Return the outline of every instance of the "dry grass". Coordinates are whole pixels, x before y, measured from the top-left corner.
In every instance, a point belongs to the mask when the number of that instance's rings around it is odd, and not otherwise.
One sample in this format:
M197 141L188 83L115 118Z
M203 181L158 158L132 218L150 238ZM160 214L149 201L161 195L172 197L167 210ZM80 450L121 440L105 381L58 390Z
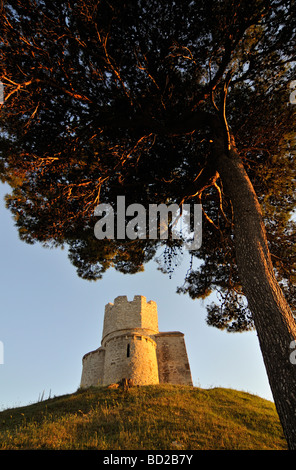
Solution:
M134 387L126 391L103 388L94 388L69 395L51 399L25 407L8 410L0 412L0 449L54 449L64 450L90 449L113 450L204 450L223 449L227 450L286 449L286 444L275 408L273 403L250 394L227 389L215 389L205 390L197 388L167 385Z

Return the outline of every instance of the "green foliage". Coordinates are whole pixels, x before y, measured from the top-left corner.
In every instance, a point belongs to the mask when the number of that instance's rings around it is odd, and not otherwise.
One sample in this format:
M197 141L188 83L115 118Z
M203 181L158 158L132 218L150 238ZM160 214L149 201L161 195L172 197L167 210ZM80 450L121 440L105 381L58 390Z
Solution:
M194 298L204 298L214 290L219 290L223 300L219 308L209 306L209 323L233 331L252 328L252 318L246 307L237 273L231 202L225 197L221 180L217 175L211 149L214 130L199 119L200 113L207 113L224 123L224 111L235 143L259 199L266 222L268 239L278 278L291 305L295 310L295 224L289 220L296 202L295 128L295 107L289 105L289 83L295 76L296 17L292 0L284 2L254 0L247 2L201 0L169 3L164 1L134 2L82 0L72 1L11 0L5 2L1 12L0 79L5 85L6 103L1 109L2 145L0 152L1 180L9 183L13 191L5 200L14 217L21 239L28 243L40 242L45 246L66 245L69 249L69 257L79 276L89 280L100 279L110 266L126 273L143 271L145 264L153 258L163 241L98 240L94 238L94 210L99 202L115 205L118 194L126 196L126 204L138 202L146 207L151 203L182 202L203 203L203 246L193 255L202 262L198 272L191 271L180 291ZM179 247L170 240L167 249L179 256Z
M155 386L132 387L127 392L105 388L93 388L73 394L50 399L26 407L7 410L0 412L0 449L49 449L60 450L89 449L112 450L262 450L270 449L277 450L287 449L274 404L270 402L244 392L217 388L206 390L184 386L159 385Z

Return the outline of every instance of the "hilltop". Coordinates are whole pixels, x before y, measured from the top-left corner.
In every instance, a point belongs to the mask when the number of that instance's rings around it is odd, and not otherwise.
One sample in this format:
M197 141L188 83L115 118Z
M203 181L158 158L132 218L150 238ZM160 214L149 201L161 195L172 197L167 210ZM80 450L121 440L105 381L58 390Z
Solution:
M75 393L53 398L23 407L10 409L0 412L0 449L35 449L84 450L89 449L112 450L260 450L268 449L282 450L287 448L274 403L248 393L223 388L203 389L195 387L171 385L167 385L132 387L126 390L102 387L79 390Z

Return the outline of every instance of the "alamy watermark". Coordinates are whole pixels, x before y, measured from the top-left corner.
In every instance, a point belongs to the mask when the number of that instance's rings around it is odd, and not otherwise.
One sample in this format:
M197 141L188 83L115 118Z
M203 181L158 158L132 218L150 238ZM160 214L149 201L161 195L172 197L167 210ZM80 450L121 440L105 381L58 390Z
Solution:
M292 80L294 81L291 81L289 87L293 90L290 95L289 100L291 104L296 104L296 80Z
M3 364L4 364L4 345L2 341L0 341L0 365Z
M4 86L2 82L0 80L0 105L4 104Z
M139 239L162 240L170 239L183 241L182 242L187 250L196 250L200 248L202 241L202 204L184 204L180 206L177 204L149 204L148 211L142 204L134 203L126 206L125 201L125 196L117 196L117 204L115 209L109 204L100 204L95 208L94 215L101 217L96 223L94 229L95 237L100 240L105 239L112 239L123 240L127 238L131 240Z

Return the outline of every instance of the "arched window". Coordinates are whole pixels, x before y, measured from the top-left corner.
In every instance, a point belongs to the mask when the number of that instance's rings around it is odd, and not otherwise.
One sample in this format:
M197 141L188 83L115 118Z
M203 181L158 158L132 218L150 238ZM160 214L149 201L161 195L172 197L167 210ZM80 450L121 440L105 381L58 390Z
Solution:
M128 342L127 347L127 357L130 357L130 345Z

